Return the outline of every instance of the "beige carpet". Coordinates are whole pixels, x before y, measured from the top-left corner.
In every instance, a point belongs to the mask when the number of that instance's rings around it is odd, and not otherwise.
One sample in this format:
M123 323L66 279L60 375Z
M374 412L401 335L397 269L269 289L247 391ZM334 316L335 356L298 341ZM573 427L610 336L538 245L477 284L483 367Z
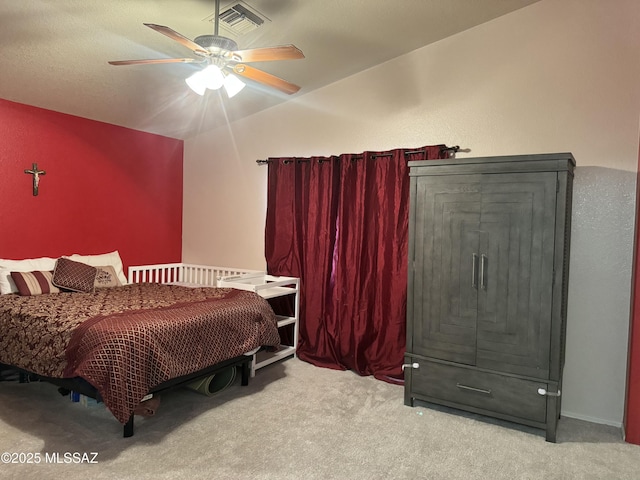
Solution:
M518 428L443 409L403 406L403 388L351 373L318 368L293 358L260 370L247 388L237 383L212 398L184 389L165 394L155 418L136 417L136 435L123 439L121 425L102 407L85 407L59 395L55 387L42 383L23 384L0 382L0 452L40 454L40 464L0 464L0 478L33 479L241 479L510 479L640 479L640 447L623 442L619 429L565 418L560 420L557 444L546 443L541 430ZM67 454L97 453L97 464L45 463L57 454L61 463Z

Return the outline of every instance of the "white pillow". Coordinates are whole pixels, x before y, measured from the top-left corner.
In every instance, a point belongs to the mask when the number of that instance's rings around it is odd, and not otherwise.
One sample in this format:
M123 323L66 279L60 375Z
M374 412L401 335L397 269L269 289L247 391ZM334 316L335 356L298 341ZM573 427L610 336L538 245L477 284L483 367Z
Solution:
M127 279L124 273L122 260L117 250L109 253L93 255L84 255L74 254L70 256L65 256L65 258L84 263L94 267L107 266L113 266L115 270L116 274L122 285L128 284Z
M10 275L10 271L19 272L42 271L52 271L55 267L56 259L48 257L42 257L30 259L18 260L0 259L0 294L18 293L18 289Z

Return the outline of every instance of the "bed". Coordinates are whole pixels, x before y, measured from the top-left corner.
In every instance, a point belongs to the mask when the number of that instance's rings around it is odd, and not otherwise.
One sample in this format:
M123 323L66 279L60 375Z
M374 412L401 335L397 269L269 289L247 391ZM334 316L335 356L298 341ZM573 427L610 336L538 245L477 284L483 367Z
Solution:
M99 274L94 274L92 289L86 285L86 291L69 291L77 286L63 275L77 281L80 276L75 270L70 274L65 268L89 271L88 266L99 271L106 265L90 265L105 262L104 256L70 256L44 261L38 258L38 270L33 268L36 263L14 264L0 261L0 363L59 386L101 400L124 427L124 437L133 435L134 412L144 399L159 392L187 383L230 367L242 367L242 385L248 384L250 363L254 352L261 348L277 348L280 342L275 315L268 302L254 292L215 287L217 276L246 273L248 270L173 264L145 267L131 267L129 271L130 282L124 277L119 256Z

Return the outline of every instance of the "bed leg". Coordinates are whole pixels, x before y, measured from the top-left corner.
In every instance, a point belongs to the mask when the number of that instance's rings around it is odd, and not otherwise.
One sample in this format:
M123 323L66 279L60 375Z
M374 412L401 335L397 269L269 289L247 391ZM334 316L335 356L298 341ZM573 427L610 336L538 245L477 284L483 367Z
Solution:
M251 368L250 370L251 359L248 360L241 364L241 385L243 386L247 386L249 382L250 372Z
M124 426L123 433L123 437L127 438L133 436L134 432L134 415L132 414L129 419L127 423Z

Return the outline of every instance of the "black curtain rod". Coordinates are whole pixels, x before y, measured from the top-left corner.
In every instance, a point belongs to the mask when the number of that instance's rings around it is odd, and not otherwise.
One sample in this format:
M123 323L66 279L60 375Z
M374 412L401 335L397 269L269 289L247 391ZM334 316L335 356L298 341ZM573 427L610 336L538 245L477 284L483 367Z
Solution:
M295 159L289 159L283 160L283 164L287 164L292 163L295 161L297 163L306 163L310 162L310 160L301 158L302 159L297 159L293 158ZM267 160L267 162L270 162L272 160Z
M289 164L294 162L295 161L298 163L307 163L311 161L308 159L285 159L287 160L283 160L283 164ZM272 162L274 160L268 159L264 160L260 159L255 161L257 162L256 163L260 165L268 164ZM319 163L323 163L323 160L320 160Z
M453 146L451 147L445 147L441 148L441 151L446 151L455 152L459 151L460 147L458 146ZM417 154L421 154L426 153L425 150L416 150L412 151L407 151L403 153L406 155Z
M448 151L454 153L460 150L460 146L453 146L449 147L445 147L441 148L441 151ZM293 159L289 160L284 160L283 163L286 164L293 163L294 160L298 163L308 162L311 160L307 159ZM425 150L404 151L404 155L421 154L426 153ZM273 160L269 159L264 160L260 159L255 162L260 165L269 164ZM385 153L383 154L373 154L371 158L376 158L388 156L392 156L392 153ZM352 160L356 160L364 157L362 155L352 157ZM329 160L321 159L317 162L322 163Z

